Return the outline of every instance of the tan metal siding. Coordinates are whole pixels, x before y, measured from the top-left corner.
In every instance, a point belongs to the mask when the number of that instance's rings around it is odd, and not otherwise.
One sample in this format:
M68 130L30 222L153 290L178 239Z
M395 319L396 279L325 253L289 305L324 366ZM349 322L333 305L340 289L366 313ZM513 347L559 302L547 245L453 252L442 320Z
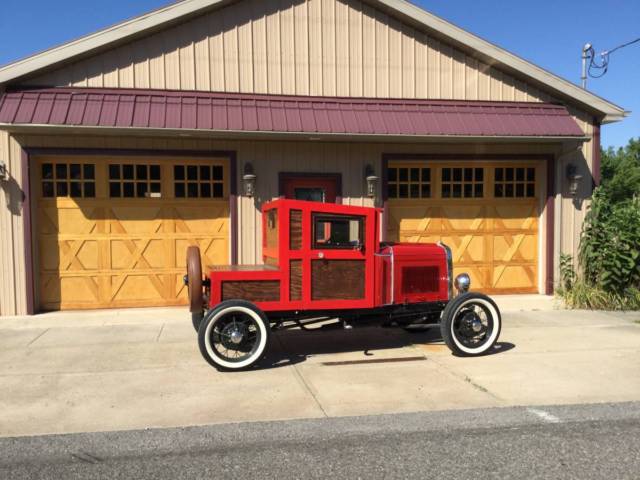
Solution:
M261 228L259 210L262 202L278 197L278 172L285 171L342 173L343 202L350 205L373 205L373 201L365 196L364 167L370 163L379 175L380 160L383 153L452 153L469 154L478 153L515 154L528 153L532 154L547 153L556 154L559 158L556 171L557 187L562 194L556 198L556 264L560 252L576 254L581 226L588 201L584 199L577 203L567 195L564 171L569 162L575 163L585 175L578 198L584 198L590 194L590 178L587 170L591 163L591 146L589 142L580 150L570 150L568 145L563 148L570 152L562 155L558 146L546 145L514 144L485 145L481 144L389 144L379 143L367 144L312 142L219 141L195 139L120 136L86 137L58 135L54 136L20 136L15 138L0 131L0 155L7 159L13 181L10 187L3 186L5 201L0 212L0 303L3 315L20 314L26 312L26 293L24 257L25 252L23 222L21 207L21 145L37 147L114 148L137 149L236 150L238 159L238 172L242 172L246 162L252 162L257 176L257 193L255 198L241 198L238 203L239 239L238 245L239 261L243 263L260 262L261 248L256 239ZM589 116L580 115L579 120L587 132L591 131Z
M468 100L541 101L547 98L535 88L477 60L458 49L435 39L358 0L309 0L305 2L244 0L157 33L27 81L31 85L65 85L116 88L149 88L256 93L368 97L434 98Z
M22 182L21 159L21 149L17 142L5 132L0 132L0 158L6 162L10 178L8 182L2 182L3 200L0 209L0 315L15 315L26 311L26 288L24 261L24 231L21 188Z

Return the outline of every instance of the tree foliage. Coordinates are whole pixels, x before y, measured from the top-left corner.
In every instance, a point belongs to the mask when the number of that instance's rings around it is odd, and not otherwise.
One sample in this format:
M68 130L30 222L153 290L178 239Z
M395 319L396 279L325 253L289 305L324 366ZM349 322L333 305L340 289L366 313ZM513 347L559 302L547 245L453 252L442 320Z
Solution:
M634 139L632 137L627 146L614 150L612 146L608 150L603 150L601 156L601 165L602 187L611 203L616 204L640 195L640 138Z

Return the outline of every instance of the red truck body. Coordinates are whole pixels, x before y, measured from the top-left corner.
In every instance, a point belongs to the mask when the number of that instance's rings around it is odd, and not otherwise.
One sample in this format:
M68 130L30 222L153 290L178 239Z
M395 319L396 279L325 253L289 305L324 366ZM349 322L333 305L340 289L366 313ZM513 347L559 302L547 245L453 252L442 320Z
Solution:
M282 199L264 204L262 211L263 265L209 266L204 270L209 282L208 303L211 309L225 300L240 299L249 301L265 312L298 312L358 309L370 309L384 306L431 302L447 302L451 297L452 288L450 252L443 244L404 244L380 243L381 209Z

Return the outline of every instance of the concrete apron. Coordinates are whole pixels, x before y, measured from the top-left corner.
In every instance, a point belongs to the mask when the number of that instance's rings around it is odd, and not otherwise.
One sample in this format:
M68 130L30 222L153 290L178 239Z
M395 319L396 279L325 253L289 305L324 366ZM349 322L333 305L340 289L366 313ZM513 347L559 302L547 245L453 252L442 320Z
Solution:
M180 426L234 422L490 407L627 401L640 400L640 324L640 315L573 311L505 311L503 329L498 348L490 355L478 358L454 358L438 338L437 331L410 334L398 329L374 328L316 332L287 331L274 335L273 345L262 367L246 372L220 373L208 366L201 357L189 319L184 309L141 309L124 311L56 313L27 318L2 319L0 331L0 436L7 436Z

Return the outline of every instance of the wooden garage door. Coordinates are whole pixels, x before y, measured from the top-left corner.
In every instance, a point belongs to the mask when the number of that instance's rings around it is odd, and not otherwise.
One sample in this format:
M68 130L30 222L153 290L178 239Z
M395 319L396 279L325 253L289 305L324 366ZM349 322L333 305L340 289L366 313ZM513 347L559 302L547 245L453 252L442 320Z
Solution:
M42 310L181 305L186 303L186 292L181 280L185 272L185 253L188 245L200 245L204 263L227 264L229 257L229 238L228 163L226 159L143 158L95 157L85 158L39 157L34 178L38 210L37 214L38 262L40 271L38 294Z
M466 271L472 277L472 289L490 293L515 293L538 292L538 223L543 173L541 162L479 162L444 162L427 161L423 162L390 162L388 190L389 210L387 239L394 241L412 242L432 242L440 240L452 248L455 274Z

